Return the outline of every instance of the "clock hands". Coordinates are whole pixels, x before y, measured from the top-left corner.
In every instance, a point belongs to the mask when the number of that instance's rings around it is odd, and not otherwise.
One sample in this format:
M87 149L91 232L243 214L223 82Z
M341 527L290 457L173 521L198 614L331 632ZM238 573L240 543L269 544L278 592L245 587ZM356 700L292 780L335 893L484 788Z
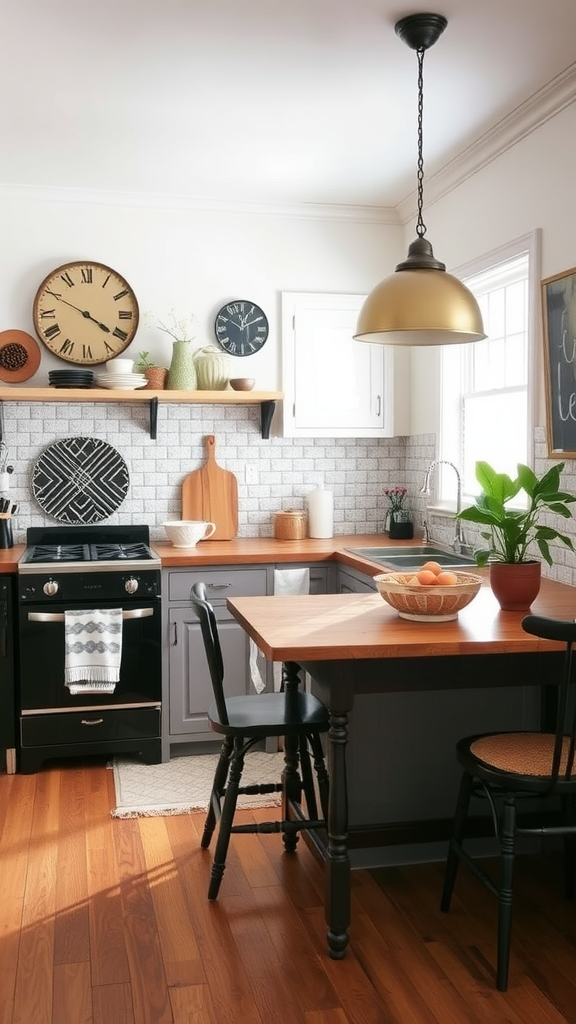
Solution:
M263 316L259 316L250 321L244 322L241 324L242 328L245 328L255 323L264 319Z
M47 294L49 294L61 302L80 312L83 317L90 320L98 325L103 332L111 333L109 327L103 323L92 317L89 311L81 309L63 298L58 294L46 288Z

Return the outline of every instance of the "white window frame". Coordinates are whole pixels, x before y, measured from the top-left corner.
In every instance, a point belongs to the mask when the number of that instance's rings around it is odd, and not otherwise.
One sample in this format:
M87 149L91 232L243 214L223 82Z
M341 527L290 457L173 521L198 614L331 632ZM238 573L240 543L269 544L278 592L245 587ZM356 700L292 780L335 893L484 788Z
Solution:
M534 428L537 399L536 387L537 375L538 346L540 258L540 231L537 229L454 270L454 275L467 283L474 278L524 254L528 254L528 332L526 400L527 404L526 440L527 464L534 467ZM455 446L454 438L445 436L442 417L444 376L441 365L440 372L441 393L437 437L438 459L447 459L461 469L462 457L461 441L463 424L461 419L459 436ZM432 507L454 514L456 506L454 479L449 467L440 466L435 481L436 485L432 500ZM462 501L463 507L473 502L476 492L468 493L463 488Z

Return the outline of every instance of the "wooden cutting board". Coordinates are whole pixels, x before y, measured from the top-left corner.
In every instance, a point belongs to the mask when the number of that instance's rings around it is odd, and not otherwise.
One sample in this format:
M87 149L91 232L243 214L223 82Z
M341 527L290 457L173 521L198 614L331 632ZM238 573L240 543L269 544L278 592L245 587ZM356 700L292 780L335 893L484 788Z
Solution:
M215 435L207 435L205 439L206 455L206 462L203 467L188 474L183 481L182 490L182 519L187 520L212 521L217 529L207 540L229 540L237 536L238 528L238 493L236 476L218 465L215 456Z

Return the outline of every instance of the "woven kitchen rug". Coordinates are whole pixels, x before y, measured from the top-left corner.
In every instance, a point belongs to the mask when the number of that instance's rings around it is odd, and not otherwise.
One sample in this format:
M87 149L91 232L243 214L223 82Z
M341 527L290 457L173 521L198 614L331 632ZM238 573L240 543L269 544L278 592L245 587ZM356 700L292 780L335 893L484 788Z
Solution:
M207 810L218 754L175 757L167 763L147 765L129 758L114 758L113 764L116 806L111 812L113 817L126 818L130 817L174 815ZM242 780L243 785L280 781L284 760L284 753L267 753L263 751L251 751L246 756ZM280 806L281 794L240 796L238 803L239 808Z

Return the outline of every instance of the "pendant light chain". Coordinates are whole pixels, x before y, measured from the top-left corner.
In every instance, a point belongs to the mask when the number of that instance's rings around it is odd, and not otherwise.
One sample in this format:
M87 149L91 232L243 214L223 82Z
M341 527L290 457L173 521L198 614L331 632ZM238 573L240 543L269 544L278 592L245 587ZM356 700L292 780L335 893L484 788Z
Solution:
M426 233L426 226L423 221L422 213L423 207L423 184L424 174L423 151L423 67L425 48L421 47L417 49L418 65L418 151L417 174L417 192L418 196L417 203L417 218L416 231L419 238L423 238Z

